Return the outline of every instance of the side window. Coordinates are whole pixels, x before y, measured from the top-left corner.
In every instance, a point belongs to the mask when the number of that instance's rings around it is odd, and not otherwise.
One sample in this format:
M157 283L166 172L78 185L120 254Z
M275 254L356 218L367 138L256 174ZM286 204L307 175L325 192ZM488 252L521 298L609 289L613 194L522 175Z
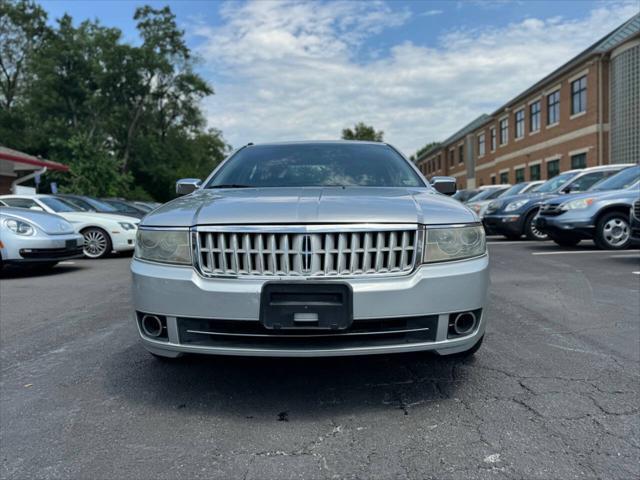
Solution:
M585 191L598 181L605 177L606 172L599 171L587 174L581 176L570 184L569 187L571 192L578 192Z
M37 203L34 200L25 198L6 198L2 200L7 206L21 208L25 208L38 207Z

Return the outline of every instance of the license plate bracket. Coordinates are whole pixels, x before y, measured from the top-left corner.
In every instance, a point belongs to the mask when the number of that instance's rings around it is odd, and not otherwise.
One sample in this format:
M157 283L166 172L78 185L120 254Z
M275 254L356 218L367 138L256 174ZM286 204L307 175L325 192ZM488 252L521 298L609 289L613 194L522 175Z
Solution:
M260 322L265 328L273 330L322 330L337 331L344 330L350 327L353 321L352 289L348 283L326 282L296 282L286 283L277 281L265 283L261 289Z

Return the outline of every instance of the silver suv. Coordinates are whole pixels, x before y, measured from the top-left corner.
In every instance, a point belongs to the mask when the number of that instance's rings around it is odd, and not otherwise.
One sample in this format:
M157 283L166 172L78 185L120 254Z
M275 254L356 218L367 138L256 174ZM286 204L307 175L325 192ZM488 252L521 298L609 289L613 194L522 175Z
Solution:
M204 182L188 178L177 183L177 192L183 196L149 213L140 223L132 266L135 319L144 346L154 355L172 359L184 353L271 356L331 356L432 350L440 354L473 354L481 345L486 325L485 307L489 277L484 231L474 212L447 196L455 192L455 179L440 177L428 184L409 160L388 144L370 142L295 142L244 146L232 154Z

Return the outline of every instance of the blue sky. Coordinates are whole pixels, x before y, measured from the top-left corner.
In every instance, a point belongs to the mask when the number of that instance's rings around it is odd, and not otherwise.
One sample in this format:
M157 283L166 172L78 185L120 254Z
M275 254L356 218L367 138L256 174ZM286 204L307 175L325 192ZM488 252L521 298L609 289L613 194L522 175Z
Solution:
M202 58L198 70L211 82L217 94L203 102L210 126L220 128L230 144L286 139L337 138L342 128L361 120L385 131L385 138L409 155L426 142L443 139L481 113L490 112L639 11L637 1L533 1L477 0L458 1L280 2L263 0L244 2L185 1L153 2L95 0L90 1L42 1L52 20L67 12L77 21L89 18L122 30L126 41L137 42L133 13L136 7L147 3L157 6L171 5L189 44Z

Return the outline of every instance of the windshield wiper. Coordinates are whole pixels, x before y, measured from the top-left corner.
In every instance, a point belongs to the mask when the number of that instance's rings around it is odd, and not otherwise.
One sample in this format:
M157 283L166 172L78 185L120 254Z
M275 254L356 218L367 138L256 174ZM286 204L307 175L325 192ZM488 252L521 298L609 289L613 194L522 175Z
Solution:
M221 188L252 188L252 186L251 185L237 184L222 184L220 185L214 185L207 187L208 189Z

